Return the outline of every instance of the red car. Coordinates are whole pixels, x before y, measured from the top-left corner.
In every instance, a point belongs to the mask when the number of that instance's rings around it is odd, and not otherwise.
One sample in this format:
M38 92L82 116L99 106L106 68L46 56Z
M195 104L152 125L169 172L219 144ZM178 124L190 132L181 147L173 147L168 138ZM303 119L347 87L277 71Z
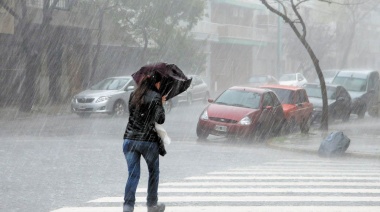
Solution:
M239 86L235 86L226 90L214 101L209 99L210 103L200 115L196 130L197 135L200 139L204 139L211 135L236 137L246 139L251 139L255 136L259 136L262 138L272 133L276 134L280 133L282 126L285 121L285 118L282 106L274 92L266 89Z
M313 110L313 104L309 102L309 100L305 89L300 87L291 86L283 85L265 85L260 87L269 89L276 93L283 107L283 108L287 122L286 129L289 132L293 130L297 125L300 126L301 132L306 133L309 131L311 118Z

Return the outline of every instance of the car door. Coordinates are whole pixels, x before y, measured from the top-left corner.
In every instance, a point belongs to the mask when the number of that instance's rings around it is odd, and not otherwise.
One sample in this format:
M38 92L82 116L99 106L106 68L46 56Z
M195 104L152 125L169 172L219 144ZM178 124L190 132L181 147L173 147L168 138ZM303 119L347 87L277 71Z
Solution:
M123 95L123 99L125 103L128 103L129 102L129 98L131 93L135 88L136 90L136 84L134 80L130 80L124 88L124 92L125 91ZM132 87L133 85L133 89Z
M196 100L202 99L204 96L204 88L202 84L203 83L202 79L198 78L200 77L195 77L194 80L193 88L192 91L193 99Z
M262 103L261 107L260 107L262 111L260 116L259 121L262 134L263 133L267 133L272 128L274 121L274 115L276 112L276 107L274 107L274 101L272 95L269 93L271 92L267 92L262 95Z
M311 114L313 109L312 106L312 105L308 100L307 95L305 90L297 90L296 93L296 98L295 102L297 106L297 114L296 118L298 123L302 122L304 120L302 119L307 119Z

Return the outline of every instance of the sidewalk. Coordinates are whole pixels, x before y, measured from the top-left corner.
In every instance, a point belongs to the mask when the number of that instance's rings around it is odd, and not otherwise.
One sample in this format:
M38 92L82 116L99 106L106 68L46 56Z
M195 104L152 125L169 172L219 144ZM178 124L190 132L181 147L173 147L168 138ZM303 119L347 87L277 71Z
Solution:
M0 120L9 120L22 119L35 117L47 115L58 115L69 114L71 113L70 109L71 109L69 104L59 104L55 105L52 105L40 106L32 108L32 111L28 113L24 112L20 112L18 107L13 106L9 107L4 107L0 108Z
M310 130L309 134L302 134L298 132L284 136L272 138L267 142L271 147L285 149L293 151L307 152L313 154L318 154L318 150L321 143L328 134L334 131L342 131L350 140L350 145L347 150L344 156L357 157L365 157L369 158L380 159L380 130L378 126L380 125L380 120L368 123L361 120L356 120L348 124L336 125L329 127L328 132L323 132L319 130L315 129Z

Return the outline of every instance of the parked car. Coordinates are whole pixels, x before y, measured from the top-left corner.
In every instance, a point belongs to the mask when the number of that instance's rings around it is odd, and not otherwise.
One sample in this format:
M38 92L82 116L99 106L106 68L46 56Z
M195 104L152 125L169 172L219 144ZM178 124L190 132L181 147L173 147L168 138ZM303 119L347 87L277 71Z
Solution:
M210 99L210 103L200 115L196 130L197 136L201 139L207 138L210 134L220 136L228 136L241 138L250 140L255 137L264 137L271 134L269 133L278 134L281 130L282 126L285 121L285 118L282 106L274 92L266 89L238 86L234 86L224 91L215 101Z
M273 76L269 75L254 75L256 76L251 76L248 80L247 86L248 85L253 87L257 87L262 85L271 84L279 84L278 80Z
M283 74L279 79L279 84L282 85L286 85L297 86L301 87L303 84L307 83L307 81L303 74L299 73L292 73L290 74Z
M352 99L351 109L351 113L357 114L359 118L363 118L368 109L369 115L374 116L378 116L380 107L379 101L380 90L379 92L380 87L379 76L379 72L371 70L340 70L332 81L333 84L343 85L349 93Z
M300 126L301 132L306 133L309 131L312 116L313 108L313 104L309 102L307 94L304 88L292 86L280 85L265 85L260 87L272 90L277 96L282 105L287 123L285 126L287 132L291 132L296 126Z
M333 79L334 79L335 75L340 71L337 69L329 69L327 70L322 70L323 75L325 80L325 84L331 84ZM315 80L315 83L320 83L318 76Z
M189 78L192 78L192 82L189 88L184 92L175 97L174 97L172 101L174 105L176 105L180 103L186 103L191 104L195 101L202 101L207 104L207 101L210 97L210 93L207 85L203 79L197 75L188 75Z
M81 92L77 94L72 98L71 105L71 110L75 113L82 117L87 117L94 113L102 113L111 115L120 116L127 112L128 104L130 93L134 90L136 85L134 81L131 76L122 76L118 77L113 77L107 78L94 85L88 89Z
M348 121L350 117L351 111L351 99L350 95L344 87L339 85L330 84L326 84L326 88L328 104L328 117L329 121L338 120L340 119L344 121ZM320 123L322 116L322 111L323 105L321 88L319 83L308 83L304 85L304 86L310 101L314 106L314 110L312 116L312 123L316 122Z

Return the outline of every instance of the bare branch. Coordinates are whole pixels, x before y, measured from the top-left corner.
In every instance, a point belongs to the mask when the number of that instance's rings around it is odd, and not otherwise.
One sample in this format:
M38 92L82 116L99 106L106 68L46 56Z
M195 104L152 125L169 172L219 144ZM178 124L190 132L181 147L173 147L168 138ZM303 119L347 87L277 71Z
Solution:
M1 6L9 13L15 18L19 20L21 19L17 13L6 3L2 0L0 0L0 6Z
M300 25L301 23L303 34L302 32L302 37L305 38L306 38L306 26L296 6L294 3L294 0L291 0L291 5L294 12L298 18ZM299 5L301 3L306 2L306 0L302 1L301 1L296 5Z

